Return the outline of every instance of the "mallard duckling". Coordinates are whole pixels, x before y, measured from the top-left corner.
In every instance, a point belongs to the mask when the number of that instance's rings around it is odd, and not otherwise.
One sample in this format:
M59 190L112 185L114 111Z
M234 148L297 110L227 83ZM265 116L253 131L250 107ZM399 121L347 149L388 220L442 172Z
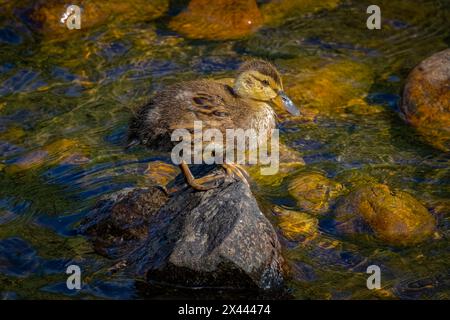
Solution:
M168 87L157 93L150 102L140 108L130 122L129 135L129 145L142 144L154 150L170 152L177 142L171 140L171 134L176 129L182 129L193 130L194 121L202 121L202 129L219 129L225 137L225 129L252 129L261 136L269 136L276 125L276 116L273 110L273 106L284 106L292 115L300 115L299 110L284 92L281 76L275 67L269 62L262 60L251 60L242 64L238 71L233 86L211 80L199 80L179 83ZM185 161L181 161L180 167L189 185L197 190L209 190L207 183L219 178L218 176L208 176L195 179ZM240 166L234 163L224 163L222 165L228 175L236 175L246 181Z

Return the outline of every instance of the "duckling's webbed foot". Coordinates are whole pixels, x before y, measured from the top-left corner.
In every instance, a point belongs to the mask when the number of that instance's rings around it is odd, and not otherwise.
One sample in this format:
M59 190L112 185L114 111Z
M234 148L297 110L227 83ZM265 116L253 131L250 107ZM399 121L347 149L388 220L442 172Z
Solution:
M217 188L217 185L212 184L210 185L204 185L215 181L220 180L224 178L224 174L218 174L210 175L203 177L199 178L195 178L189 168L185 161L181 161L183 162L179 165L186 179L187 184L189 185L196 190L202 191L206 191L212 189Z
M236 177L243 181L247 186L249 186L248 179L248 174L244 168L240 165L235 163L224 163L226 164L222 164L222 166L225 170L228 176L232 177Z

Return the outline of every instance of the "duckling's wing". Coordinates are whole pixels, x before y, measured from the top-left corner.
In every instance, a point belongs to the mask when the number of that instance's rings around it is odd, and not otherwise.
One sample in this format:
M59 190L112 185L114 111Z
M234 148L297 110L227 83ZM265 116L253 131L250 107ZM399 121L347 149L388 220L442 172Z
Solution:
M182 128L189 130L194 128L194 121L201 121L204 129L216 128L222 131L226 128L230 128L234 127L232 114L234 99L232 95L231 88L223 84L210 81L197 81L191 83L183 88L183 95L185 99L182 101L178 101L179 110L182 111L178 119L171 124L171 130Z
M224 135L227 128L234 128L234 122L233 122L236 104L236 99L230 87L226 85L212 81L201 80L176 84L166 88L155 95L150 103L142 107L137 111L130 124L129 135L129 141L137 140L142 144L154 149L165 151L170 151L173 145L171 138L173 131L177 129L184 129L193 133L196 121L201 121L202 129L219 129Z

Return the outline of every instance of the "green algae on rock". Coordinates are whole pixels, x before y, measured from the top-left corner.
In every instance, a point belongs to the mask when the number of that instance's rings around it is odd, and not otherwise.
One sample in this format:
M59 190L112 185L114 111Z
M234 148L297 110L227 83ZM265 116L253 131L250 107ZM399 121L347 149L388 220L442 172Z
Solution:
M291 181L289 185L289 194L297 200L297 204L300 209L312 214L321 214L326 213L329 209L331 204L343 188L341 184L331 180L319 173L312 172L312 173L305 172L295 176Z
M446 49L431 56L419 64L409 75L404 89L401 109L407 122L416 128L425 138L428 142L439 149L446 151L450 151L450 49Z
M220 40L241 38L252 33L258 29L262 22L262 18L255 0L218 0L214 1L204 0L191 0L186 11L182 12L171 20L169 26L174 30L190 38L199 39Z
M336 214L337 230L343 234L350 235L365 233L369 231L373 231L376 237L390 245L400 246L417 244L427 239L435 232L436 222L434 218L422 204L407 192L391 190L387 185L379 184L362 187L351 193L339 203L336 209Z

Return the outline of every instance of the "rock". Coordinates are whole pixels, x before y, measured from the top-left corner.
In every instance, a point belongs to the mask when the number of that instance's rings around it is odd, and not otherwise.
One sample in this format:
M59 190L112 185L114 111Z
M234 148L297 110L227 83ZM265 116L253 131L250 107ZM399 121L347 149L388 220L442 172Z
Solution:
M79 0L76 4L82 8L81 17L81 30L68 30L65 25L59 22L66 10L67 2L60 0L53 0L37 3L34 7L30 16L32 21L39 25L38 31L42 33L47 38L53 38L64 39L84 31L94 28L111 21L118 23L123 22L143 21L157 18L163 14L168 8L168 0L155 0L149 1L143 0L139 0L131 2L116 0L107 1L91 0ZM114 20L108 20L113 16Z
M247 172L251 175L252 180L260 186L268 186L272 187L279 186L287 176L294 171L297 170L305 165L305 163L300 153L296 150L289 147L282 143L279 143L279 166L277 174L267 175L261 175L261 166L257 165L249 166L246 167ZM267 165L262 166L266 167Z
M336 209L336 227L339 232L346 235L353 235L369 233L374 233L376 237L390 245L412 245L423 241L431 236L435 232L436 222L434 218L422 204L409 194L405 192L391 190L388 186L381 184L375 184L362 187L351 193L342 201L338 205Z
M446 151L450 151L450 48L433 55L422 62L409 74L404 89L401 110L406 121L417 129L425 138L428 142L437 148Z
M298 207L302 210L312 214L321 214L325 213L329 210L330 206L343 188L342 185L329 179L320 173L311 173L305 172L299 174L292 179L288 187L289 193L297 202Z
M78 231L92 239L94 246L98 252L109 257L119 257L130 250L135 248L139 242L147 239L148 229L148 225L151 218L168 199L168 197L162 189L157 187L152 187L148 188L128 188L102 198L83 220Z
M283 209L284 208L276 208L275 211L277 213L279 222L278 225L281 230L283 234L288 240L295 241L314 238L317 234L318 228L318 222L317 218L313 217L308 214L302 212Z
M191 0L187 9L172 19L169 24L172 29L190 38L199 39L222 40L240 38L250 34L259 28L262 22L262 18L255 0L217 0L213 1L205 0Z
M247 185L240 181L225 181L220 187L204 192L199 192L180 184L179 179L175 179L175 187L179 189L166 202L161 189L155 188L125 190L99 203L80 227L80 232L89 236L96 244L97 251L108 254L113 253L112 258L123 252L132 252L124 257L129 272L145 275L148 281L186 287L222 287L234 289L256 289L273 290L281 288L283 281L283 259L280 252L280 246L273 227L260 210L256 201Z
M330 62L320 60L318 61L312 61L301 59L294 59L291 63L284 66L296 70L301 65L305 64L301 72L294 76L290 76L286 82L286 90L289 96L300 106L318 110L322 113L340 112L345 109L351 100L364 98L369 90L372 83L372 72L368 66L354 61L342 60Z

